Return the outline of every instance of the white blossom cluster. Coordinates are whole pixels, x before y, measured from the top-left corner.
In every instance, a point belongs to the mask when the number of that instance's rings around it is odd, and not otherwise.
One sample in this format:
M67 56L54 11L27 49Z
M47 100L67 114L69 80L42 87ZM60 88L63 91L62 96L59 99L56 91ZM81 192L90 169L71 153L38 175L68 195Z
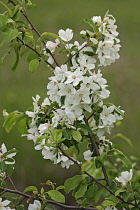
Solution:
M59 39L61 39L68 54L68 58L70 55L70 63L55 67L54 71L54 75L49 78L50 81L47 86L47 97L41 105L39 102L40 97L38 94L33 100L33 105L34 107L32 111L26 111L26 114L31 120L29 127L27 136L28 140L33 140L36 150L42 150L43 159L48 159L52 161L56 164L60 163L62 167L68 167L74 163L66 157L56 147L56 141L55 144L51 132L52 129L71 129L75 130L77 129L75 125L78 122L85 125L85 117L88 118L89 125L92 130L94 135L98 141L98 145L100 154L112 143L104 137L105 132L110 132L110 130L118 120L122 120L123 111L111 104L105 104L104 100L108 98L111 92L107 88L107 81L102 76L101 70L95 71L97 60L99 60L99 64L104 66L109 65L119 57L118 53L120 46L119 41L116 37L118 36L117 28L114 17L110 15L106 15L102 21L100 16L95 16L90 20L95 27L95 31L91 32L87 31L83 31L80 33L87 37L87 41L80 45L76 40L73 44L69 43L73 37L73 31L69 28L65 30L60 29L58 33L59 37L54 42L50 41L46 41L46 49L53 53L54 53L56 49L60 47L60 43ZM89 161L92 157L92 152L88 149L84 154L84 159ZM67 152L68 147L61 140L61 147ZM53 64L53 58L48 52L47 54L52 61ZM51 110L49 114L47 110ZM61 139L64 139L63 135Z
M60 30L59 30L58 34L60 39L65 43L65 49L69 51L72 56L73 54L72 60L71 58L72 66L75 70L79 65L80 69L91 71L90 70L95 68L95 66L96 62L99 66L104 66L111 65L109 64L116 62L114 61L120 57L118 53L120 49L121 45L119 44L120 40L117 38L119 34L117 31L117 27L115 24L116 20L115 19L112 15L106 14L102 21L101 16L95 16L91 18L93 26L92 31L87 30L87 31L82 30L79 34L83 34L87 41L80 45L78 41L75 41L74 44L70 43L73 37L73 33L72 29ZM55 42L49 41L47 41L46 45L46 49L50 50L52 54L53 53L54 53L57 48L58 48L60 43L59 39L56 39ZM50 57L49 58L48 60L51 64L55 61L49 53L45 54ZM93 55L96 55L94 59Z

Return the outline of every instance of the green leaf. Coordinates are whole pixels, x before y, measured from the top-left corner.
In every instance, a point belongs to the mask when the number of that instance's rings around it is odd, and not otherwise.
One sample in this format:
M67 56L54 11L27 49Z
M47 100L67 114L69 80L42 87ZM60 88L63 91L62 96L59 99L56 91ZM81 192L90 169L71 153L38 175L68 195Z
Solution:
M82 138L81 133L78 131L74 131L73 129L72 134L73 139L74 139L78 142L80 142Z
M7 49L1 58L1 62L2 64L6 56L10 54L11 47Z
M132 164L128 158L120 151L114 148L110 151L112 152L113 151L115 156L120 159L127 168L132 169Z
M107 156L106 152L103 152L100 156L96 157L95 162L97 168L103 167L101 166L103 165L106 158L106 154Z
M17 112L19 111L15 111L11 113L6 117L6 118L4 123L3 126L5 129L7 133L9 133L15 124L17 120L23 116L25 114L21 113Z
M19 54L21 46L15 46L14 49L16 54L16 58L13 66L11 69L13 70L11 71L15 71L19 62Z
M115 196L117 196L122 192L126 191L126 189L119 189L115 192Z
M5 172L7 168L7 164L6 166L5 162L1 161L3 162L0 162L0 170L3 172Z
M36 187L34 186L29 186L26 188L25 189L23 192L25 193L31 191L38 191Z
M9 164L8 166L7 164L7 170L8 176L12 176L14 169L14 167L13 166Z
M38 58L38 55L34 52L32 51L31 50L27 56L27 58L26 58L28 62L29 62L34 59Z
M0 30L5 31L6 29L6 24L7 26L8 19L5 15L1 14L0 15Z
M89 134L93 135L93 133L89 126L88 126L84 124L79 124L79 127L85 129L87 131L88 131Z
M11 41L16 38L19 34L18 30L16 29L12 29L11 28L7 29L4 33L3 31L3 37L5 42L7 43Z
M85 19L82 21L90 25L91 28L95 31L97 31L97 28L94 22L90 19Z
M16 5L12 14L11 18L15 21L19 19L20 17L20 13L21 15L20 10L20 6L18 5Z
M132 148L133 146L133 145L130 139L128 138L124 135L120 133L117 134L112 137L113 140L113 138L117 138L117 137L121 138L127 142Z
M18 124L18 131L23 134L27 133L27 117L22 119L21 119Z
M87 192L89 197L94 197L98 189L97 185L94 184L90 186Z
M39 61L36 59L34 59L30 61L29 66L29 70L32 72L34 72L37 68L39 64Z
M84 196L84 195L87 190L87 185L83 185L83 187L82 185L76 193L75 193L74 197L77 199Z
M60 40L61 42L61 43L65 44L59 36L53 33L45 32L42 34L41 33L41 37L46 36L50 36Z
M65 203L65 199L64 195L62 195L59 191L55 190L51 190L47 192L48 194L51 198L51 199L56 201L59 202Z
M64 184L64 188L66 193L68 193L72 190L76 188L81 182L82 180L83 182L83 176L81 175L77 175L73 177L66 180Z
M12 14L12 11L1 1L0 0L0 4L4 6L6 8L10 15Z

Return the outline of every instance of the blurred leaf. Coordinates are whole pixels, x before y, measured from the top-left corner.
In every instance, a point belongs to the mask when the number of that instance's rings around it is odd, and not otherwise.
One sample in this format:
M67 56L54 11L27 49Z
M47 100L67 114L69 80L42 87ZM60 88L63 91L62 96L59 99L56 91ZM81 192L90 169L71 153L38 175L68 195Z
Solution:
M0 163L0 170L3 172L5 172L7 168L7 166L5 162L3 161L1 162Z
M126 189L119 189L115 192L115 196L117 196L122 192L126 191Z
M5 31L6 29L6 24L7 26L8 19L5 15L1 14L0 15L0 30Z
M7 43L14 39L18 36L19 33L17 29L14 29L10 28L8 29L4 32L3 33L3 37L5 42Z
M10 54L11 47L7 49L1 58L1 62L2 64L4 60L7 55Z
M50 36L60 40L63 44L65 44L59 36L53 33L45 32L41 34L41 37L46 36Z
M13 70L11 71L15 71L19 62L19 54L21 46L16 46L18 45L14 46L14 48L16 56L14 64L11 69Z
M15 111L11 113L6 117L6 118L4 122L3 126L5 129L7 133L9 133L15 124L17 120L23 116L25 114L21 113L17 112L19 111Z
M83 187L82 185L76 193L75 193L74 197L77 199L84 196L84 195L87 190L87 185L83 185Z
M10 15L12 14L12 11L6 6L8 5L6 5L1 1L0 0L0 4L4 6L6 8Z
M95 162L97 168L98 168L102 167L106 158L106 154L107 156L106 152L102 152L102 154L100 156L96 157Z
M78 131L74 131L73 129L72 133L72 137L78 142L80 142L82 138L81 133Z
M51 190L47 192L48 194L51 198L52 199L58 202L60 202L65 203L65 199L64 195L62 195L59 191L55 190Z
M133 145L130 139L124 135L120 133L119 133L115 135L111 138L113 139L118 137L123 139L124 140L132 147L133 147Z
M39 64L39 61L36 59L34 59L30 61L29 66L29 71L34 72L37 68Z
M27 132L27 117L22 119L21 119L18 124L18 131L23 134L26 134Z
M25 189L23 192L25 193L31 191L38 191L36 187L34 186L29 186L26 188Z
M31 50L27 56L27 58L26 58L28 62L29 62L34 59L38 58L38 55L34 52L32 51Z
M114 155L121 160L124 164L124 165L130 169L132 169L132 164L128 158L120 151L114 148L110 151L115 153L114 154ZM109 153L112 155L109 151L108 154L109 156Z
M94 22L90 19L85 19L82 21L90 25L93 30L96 31L97 31L97 28Z
M73 177L66 180L64 184L64 188L66 193L68 193L72 190L76 188L81 182L82 180L83 182L83 176L81 175L77 175Z
M14 167L11 165L7 165L7 172L8 176L12 176L12 175L14 171Z
M21 15L20 11L21 7L18 5L16 5L12 14L11 18L15 21L19 19L20 17L20 13Z

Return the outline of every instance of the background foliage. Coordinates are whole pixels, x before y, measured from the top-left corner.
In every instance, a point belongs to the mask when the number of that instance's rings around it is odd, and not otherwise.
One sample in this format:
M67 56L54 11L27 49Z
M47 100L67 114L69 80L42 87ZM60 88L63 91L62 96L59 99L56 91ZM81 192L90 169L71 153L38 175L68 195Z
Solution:
M82 21L85 17L89 18L95 15L101 15L103 16L108 9L117 19L117 24L119 28L121 42L122 46L121 53L121 58L114 64L108 67L109 71L104 71L103 75L108 81L109 89L112 89L110 101L117 105L121 105L126 112L122 125L115 129L114 133L123 133L131 139L134 145L133 149L120 139L116 139L115 142L121 144L121 148L126 154L131 155L135 154L140 157L139 153L140 141L139 142L140 131L139 127L140 111L139 107L140 101L139 94L140 90L139 67L140 62L139 55L140 43L139 39L140 29L139 25L140 17L139 9L140 7L140 0L118 0L114 1L110 0L79 0L75 1L55 0L42 0L39 2L35 0L33 1L39 5L28 13L30 18L40 32L49 31L56 33L60 28L65 29L68 27L73 29L75 33L85 28ZM43 97L46 96L47 77L52 74L45 64L41 64L40 66L34 74L28 71L28 64L22 59L16 73L12 72L10 69L14 57L11 53L6 59L4 63L0 65L0 126L3 123L2 110L6 108L8 112L10 112L16 109L22 111L32 105L32 96L35 96L37 93ZM64 179L71 176L76 172L77 168L73 167L73 171L69 170L63 170L58 166L52 166L52 164L47 161L42 159L40 152L34 151L32 142L28 143L25 137L21 137L16 128L8 135L1 127L0 137L0 141L5 143L10 148L15 147L20 152L16 166L14 177L17 184L22 189L27 185L34 185L41 182L50 179L60 184L63 183ZM4 11L3 10L2 6L0 6L0 12ZM2 55L4 51L1 51L1 57Z

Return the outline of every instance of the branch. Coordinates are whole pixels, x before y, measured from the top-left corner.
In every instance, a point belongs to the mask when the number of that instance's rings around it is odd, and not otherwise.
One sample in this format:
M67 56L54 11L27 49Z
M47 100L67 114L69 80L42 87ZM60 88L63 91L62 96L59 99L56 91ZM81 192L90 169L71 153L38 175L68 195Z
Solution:
M7 180L8 178L10 182L14 189L15 190L17 190L15 185L13 181L10 176L7 175L6 178L7 176Z
M92 148L96 149L95 150L96 155L99 156L100 156L100 154L97 146L95 141L94 140L93 136L89 133L90 134L88 134L90 139L92 143ZM110 186L110 182L108 177L104 164L102 167L102 172L103 170L104 177L108 185L109 186ZM88 121L84 115L84 120L86 125L89 127L89 125Z
M24 43L23 40L18 37L17 36L17 40L19 40L22 44L23 45L35 52L39 57L42 57L42 55L37 51L33 48L27 44ZM46 64L47 63L52 69L55 69L55 67L54 67L46 60L44 60Z
M95 182L105 189L111 194L117 198L123 203L124 203L137 207L139 210L140 208L138 205L137 205L133 203L129 202L125 202L124 199L119 196L115 196L115 193L106 186L102 184L99 180L96 179L87 172L85 171L82 172L85 174L89 177ZM80 164L75 160L71 157L66 154L59 145L58 147L62 153L64 155L74 162L80 169L82 169L81 164Z
M84 48L88 45L86 43L82 48L78 50L79 51L69 57L64 63L65 64L66 64L76 55Z
M23 15L30 25L32 29L38 36L38 37L42 38L41 34L39 32L35 27L27 15L25 11L21 10L21 14ZM57 66L59 66L59 65L54 56L50 51L49 53L53 59ZM11 3L15 6L17 5L12 1L10 0L10 4ZM44 45L45 47L46 45L45 41L42 41L42 42Z
M85 208L81 207L73 206L66 205L52 200L47 200L45 201L49 204L51 204L62 207L66 209L74 209L89 210L98 210L95 208ZM27 194L21 192L17 190L13 190L1 187L0 188L0 189L4 191L5 192L7 192L20 195L23 196L23 197L29 199L27 198L31 198L31 196ZM34 198L33 198L34 200L36 199ZM42 201L41 198L40 201Z

